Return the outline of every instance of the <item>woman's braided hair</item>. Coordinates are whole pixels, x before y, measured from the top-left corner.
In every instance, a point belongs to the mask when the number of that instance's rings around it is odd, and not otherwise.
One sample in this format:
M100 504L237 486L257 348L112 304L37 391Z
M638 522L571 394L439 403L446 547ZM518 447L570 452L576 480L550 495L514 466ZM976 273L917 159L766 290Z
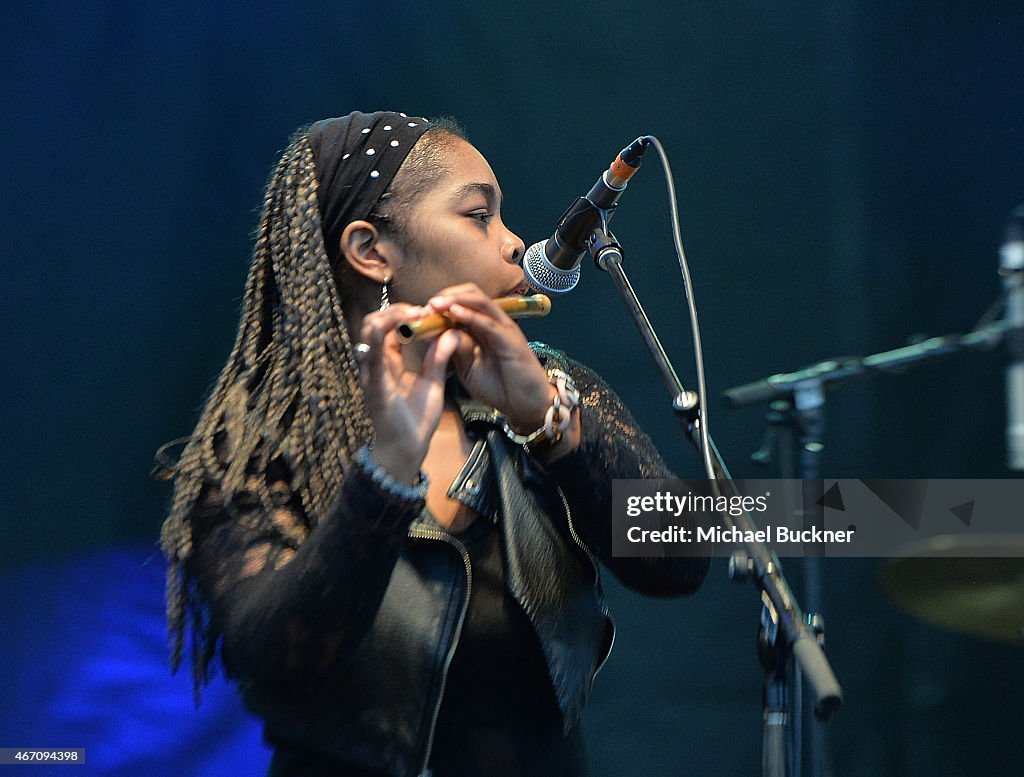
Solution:
M166 597L173 669L182 663L186 626L192 635L190 649L197 688L206 680L208 667L216 650L217 631L186 564L192 555L192 517L205 490L215 488L221 505L231 512L235 504L261 505L263 509L247 511L246 519L260 522L252 528L273 537L285 531L269 518L274 505L297 494L309 529L324 518L340 488L347 466L358 449L372 440L373 428L365 409L352 342L345 319L340 279L346 275L328 259L321 222L316 166L306 129L296 132L267 181L236 341L172 474L175 484L171 509L162 529L161 544L169 562ZM453 121L438 120L422 135L368 219L386 235L408 242L403 212L435 181L449 144L464 134ZM288 494L282 494L270 471L289 473ZM284 538L294 545L295 535Z

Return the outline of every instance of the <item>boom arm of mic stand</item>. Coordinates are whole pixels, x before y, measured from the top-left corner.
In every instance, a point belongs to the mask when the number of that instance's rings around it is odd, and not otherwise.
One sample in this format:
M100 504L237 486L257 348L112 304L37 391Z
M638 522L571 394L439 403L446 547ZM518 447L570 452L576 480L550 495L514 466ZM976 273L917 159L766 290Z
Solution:
M1007 334L1010 326L1004 321L998 321L963 335L957 334L931 338L920 343L864 357L822 361L792 373L777 374L761 380L728 389L723 394L726 403L734 408L791 397L801 387L813 384L828 388L853 379L881 373L905 370L909 367L940 360L962 352L993 349Z
M818 720L827 722L842 702L842 690L826 657L783 575L777 556L762 543L745 543L749 574L771 602L779 616L779 628L790 648L795 661L807 682L814 700L814 712ZM682 423L685 436L699 449L699 436L696 429L700 398L683 388L622 266L622 250L609 233L598 229L593 240L592 251L597 267L608 273L634 321L672 396L672 408ZM717 448L709 438L713 472L722 494L730 497L739 495ZM758 529L749 513L745 511L739 516L721 515L727 528L738 528L750 537Z

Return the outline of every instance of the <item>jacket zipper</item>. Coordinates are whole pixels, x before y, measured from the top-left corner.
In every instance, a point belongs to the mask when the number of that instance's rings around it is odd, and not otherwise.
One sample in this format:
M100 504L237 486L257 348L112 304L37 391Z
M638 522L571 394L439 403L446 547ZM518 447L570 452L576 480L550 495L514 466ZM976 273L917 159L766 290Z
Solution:
M468 607L472 586L472 573L469 555L463 544L448 533L415 527L410 527L410 535L415 537L442 541L452 546L461 554L466 570L466 589L464 598L451 645L446 656L442 671L440 690L432 713L425 752L419 777L429 777L433 773L428 769L439 714L443 699L449 668L457 648Z
M555 484L564 508L571 537L577 546L583 550L589 560L594 576L594 588L598 588L599 574L596 560L592 552L580 538L575 528L570 507L561 487ZM598 591L598 597L602 614L612 628L611 640L608 646L608 650L595 670L592 680L596 677L606 663L611 654L616 635L615 625L605 604L603 595Z

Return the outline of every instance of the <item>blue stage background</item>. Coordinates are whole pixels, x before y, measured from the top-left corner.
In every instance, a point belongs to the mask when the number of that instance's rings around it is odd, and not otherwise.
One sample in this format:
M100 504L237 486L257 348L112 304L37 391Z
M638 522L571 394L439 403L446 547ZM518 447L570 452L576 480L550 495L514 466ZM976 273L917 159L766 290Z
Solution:
M1021 88L1024 9L1019 3L822 2L642 3L348 3L135 2L80 0L47 5L13 2L0 9L0 78L5 186L0 189L4 351L2 469L8 483L0 512L0 746L87 747L90 774L232 775L260 773L269 756L230 687L216 681L195 711L188 676L169 676L163 630L162 565L155 543L170 492L147 476L156 447L191 430L199 405L231 344L262 183L292 128L324 116L380 108L457 116L492 163L505 192L505 219L529 243L549 235L554 221L624 144L642 132L659 135L672 155L705 340L714 436L736 476L765 474L747 461L764 434L764 409L726 411L716 399L722 389L829 357L897 348L913 335L967 331L999 292L997 252L1007 214L1024 199L1024 92ZM1024 709L1019 649L948 634L898 613L880 595L874 561L827 561L822 606L831 654L848 700L828 731L835 775L954 775L1003 771L1020 761L1017 726ZM637 773L706 775L756 771L760 761L760 680L754 645L758 603L753 589L729 586L720 563L698 597L677 603L638 599L611 583L609 596L621 626L614 659L599 679L586 721L595 777ZM836 477L1004 477L1003 354L995 351L845 387L828 396L825 472ZM607 279L588 266L579 291L556 302L552 316L526 326L529 335L558 345L606 375L681 475L699 474L697 458L680 441L657 379ZM689 338L671 250L663 182L650 160L632 184L615 222L632 276L686 383L693 385ZM799 563L786 564L798 593L803 589Z

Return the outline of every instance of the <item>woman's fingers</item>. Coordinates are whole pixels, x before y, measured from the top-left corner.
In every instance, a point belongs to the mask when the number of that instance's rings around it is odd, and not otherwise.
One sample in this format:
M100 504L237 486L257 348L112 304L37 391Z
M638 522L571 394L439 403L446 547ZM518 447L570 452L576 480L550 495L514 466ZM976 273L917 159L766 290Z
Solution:
M481 347L469 333L450 330L455 336L456 343L451 360L461 378L465 378L468 370L472 367L474 363L478 363L482 355Z
M493 319L506 319L511 320L495 301L487 295L475 284L470 283L449 287L442 290L429 301L431 307L439 311L445 311L455 304L478 311Z
M434 297L426 308L397 304L383 311L370 314L364 320L362 336L369 349L362 362L367 376L363 387L372 395L371 402L385 401L390 407L388 414L397 409L393 404L396 399L406 413L433 407L436 389L443 387L447 365L454 364L462 383L474 397L516 416L534 416L533 409L550 404L548 380L521 330L503 310L474 283L445 288ZM395 328L401 323L430 313L443 313L456 322L458 328L442 331L424 350L419 370L406 370Z
M383 311L373 313L365 317L361 331L362 342L366 346L356 348L360 361L360 378L370 404L389 414L397 411L400 415L415 414L432 406L432 398L437 390L443 390L447 368L453 354L460 344L460 333L453 331L444 332L428 343L418 369L407 370L403 356L403 348L397 336L396 328L400 323L416 319L433 312L427 308L401 304L396 304Z
M519 328L498 304L473 283L446 288L430 300L430 306L435 310L446 314L462 328L469 332L475 340L492 349L510 348L521 349L526 347L526 340Z
M458 343L455 331L446 333L447 337L438 337L426 345L419 369L406 369L401 346L395 330L399 323L428 314L428 309L396 304L384 311L376 312L365 317L360 332L365 348L360 359L360 377L375 430L377 448L384 459L404 473L407 468L420 466L444 406L444 385L447 365Z
M383 310L371 313L364 317L362 327L361 334L363 341L371 345L379 344L387 334L395 329L400 323L421 317L431 312L428 308L400 303L396 303Z
M382 311L371 313L364 318L361 333L361 343L367 347L357 349L365 378L368 383L374 384L389 376L396 381L404 369L401 353L401 348L394 330L400 323L420 317L428 312L426 308L402 304L394 304Z
M446 330L430 343L424 356L420 374L426 379L440 383L444 382L449 361L458 348L462 339L467 339L454 330Z

